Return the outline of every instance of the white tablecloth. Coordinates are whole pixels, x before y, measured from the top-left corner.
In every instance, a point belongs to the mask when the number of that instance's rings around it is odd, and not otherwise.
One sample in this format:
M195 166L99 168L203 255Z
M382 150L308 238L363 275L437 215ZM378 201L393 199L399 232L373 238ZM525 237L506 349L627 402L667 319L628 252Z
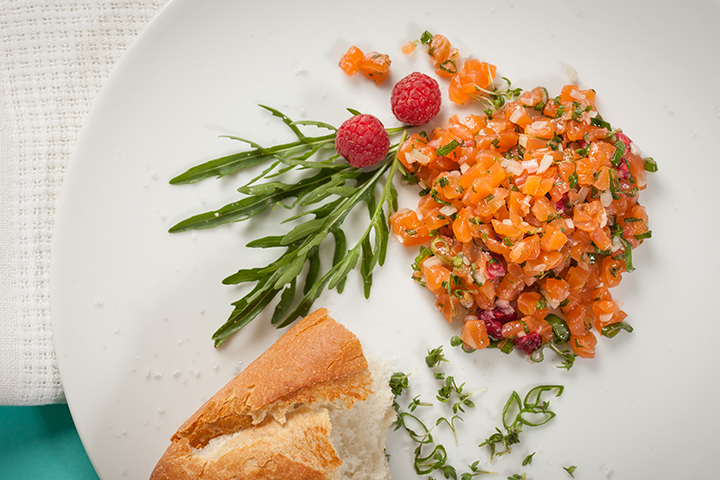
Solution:
M49 275L54 214L67 163L83 121L96 95L118 59L167 0L140 1L74 0L0 0L0 405L34 405L64 402L64 396L55 358L50 314Z

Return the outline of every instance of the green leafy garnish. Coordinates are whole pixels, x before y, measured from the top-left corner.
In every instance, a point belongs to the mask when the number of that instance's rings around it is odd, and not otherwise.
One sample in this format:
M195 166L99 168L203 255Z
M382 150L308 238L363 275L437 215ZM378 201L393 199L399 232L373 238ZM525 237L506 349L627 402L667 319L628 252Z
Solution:
M557 367L563 369L570 370L574 364L577 354L573 353L571 349L567 348L559 349L555 344L549 344L549 348L555 351L563 360L562 364Z
M603 128L605 128L609 131L612 131L612 126L607 122L606 122L599 114L592 118L591 119L591 125Z
M474 461L469 467L470 471L462 474L460 478L462 480L470 480L475 477L481 475L492 474L496 472L485 471L479 469L479 461Z
M466 410L476 407L469 397L474 394L463 391L465 383L458 385L453 376L448 375L439 368L444 364L448 364L448 360L443 352L443 346L430 350L425 358L426 366L433 371L433 377L437 380L439 386L435 398L442 404L450 405L453 416L439 416L432 424L424 422L415 411L418 407L432 407L433 403L421 401L420 395L415 396L408 405L407 409L402 409L398 398L409 389L408 375L401 373L394 373L389 384L394 395L393 407L397 413L395 430L403 429L417 445L414 451L413 467L418 475L427 475L437 471L447 478L458 479L458 473L455 467L449 464L447 450L442 444L438 443L433 435L434 428L445 426L451 430L457 446L458 442L456 426L458 422L464 421L462 417ZM478 469L479 461L470 466L470 472L464 473L460 476L461 480L468 480L478 475L489 473Z
M617 335L620 331L624 330L630 333L633 331L633 327L627 324L622 322L617 323L609 324L603 327L602 326L601 334L606 337L611 338Z
M625 239L621 235L619 238L624 248L624 252L623 256L624 258L625 268L628 273L633 272L635 269L632 262L632 244Z
M563 467L564 470L573 478L574 478L574 473L577 468L575 465L568 467Z
M453 139L448 143L439 147L436 151L437 156L446 156L456 148L460 146L460 144L457 140Z
M491 458L510 453L512 446L520 442L520 436L523 426L534 427L544 425L557 415L549 409L549 402L541 400L543 393L556 391L556 398L563 393L564 387L560 385L541 385L530 390L522 401L517 391L513 391L502 410L502 420L504 432L496 427L496 433L487 438L479 447L488 446L490 450ZM497 450L498 446L502 446L502 450Z
M432 39L433 35L433 34L428 31L424 31L420 38L420 41L422 44L429 45Z
M223 284L255 283L255 287L246 295L232 304L234 308L226 322L212 336L217 347L254 319L280 294L270 322L281 328L308 314L315 301L326 288L342 292L349 272L359 265L365 298L370 296L373 269L385 261L389 236L388 217L397 207L397 192L393 183L395 173L403 170L395 155L400 142L392 145L384 163L372 171L351 167L334 152L335 128L322 122L308 121L296 122L277 110L261 106L283 121L297 137L297 141L265 148L249 140L231 137L249 144L252 150L213 160L192 168L171 180L171 184L194 183L210 177L221 177L263 163L270 163L259 175L237 190L246 197L216 210L193 216L170 228L171 233L211 228L248 219L266 210L281 207L299 212L283 221L305 220L281 235L259 238L247 244L249 248L281 248L285 251L274 261L263 267L240 270L224 279ZM361 204L365 204L370 219L355 245L349 246L342 225L349 213ZM333 238L334 252L331 266L323 268L318 251L328 236ZM333 130L332 134L316 137L305 136L300 129L303 124ZM277 179L290 171L306 173L299 181L283 182ZM302 290L298 288L298 279L305 270ZM401 132L404 128L388 129L389 135ZM379 199L375 191L381 184L382 188Z
M644 169L649 172L653 173L658 171L658 166L655 160L651 157L648 157L644 159Z

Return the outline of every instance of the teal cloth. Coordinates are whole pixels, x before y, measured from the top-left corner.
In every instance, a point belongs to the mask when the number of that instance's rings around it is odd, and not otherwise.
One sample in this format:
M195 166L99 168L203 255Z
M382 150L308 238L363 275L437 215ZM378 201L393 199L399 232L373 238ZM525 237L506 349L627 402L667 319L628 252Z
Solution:
M99 480L80 440L67 406L63 404L25 407L15 406L0 406L0 477L4 480L51 480Z

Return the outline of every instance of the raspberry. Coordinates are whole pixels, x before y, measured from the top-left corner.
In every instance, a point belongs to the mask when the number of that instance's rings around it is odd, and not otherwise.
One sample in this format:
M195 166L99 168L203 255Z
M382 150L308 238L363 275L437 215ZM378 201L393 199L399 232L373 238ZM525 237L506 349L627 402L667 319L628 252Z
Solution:
M389 149L389 136L380 120L369 114L360 114L352 117L344 122L337 131L335 143L336 151L352 166L359 168L373 166L385 158Z
M414 126L419 126L426 123L436 116L440 109L441 103L441 94L438 82L426 75L418 72L414 72L405 77L394 86L391 96L391 106L393 113L400 122Z

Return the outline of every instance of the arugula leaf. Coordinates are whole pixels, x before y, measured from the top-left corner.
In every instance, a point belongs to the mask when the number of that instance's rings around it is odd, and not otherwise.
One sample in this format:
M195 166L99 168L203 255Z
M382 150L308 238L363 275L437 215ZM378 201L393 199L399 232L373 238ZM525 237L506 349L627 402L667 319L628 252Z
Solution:
M385 263L389 235L388 216L397 209L397 192L393 183L396 172L402 171L395 152L406 136L405 127L388 129L389 134L403 132L402 140L391 146L384 163L372 171L349 166L334 153L335 128L323 122L309 121L294 121L278 110L261 105L290 128L297 138L295 142L266 147L239 137L229 137L251 145L251 150L211 161L190 169L169 182L174 185L193 183L214 176L221 177L264 162L270 165L237 191L246 197L217 209L189 217L170 228L171 233L212 228L234 222L245 221L263 212L280 208L297 212L280 223L306 218L283 235L260 238L247 243L248 248L284 248L284 252L267 266L240 270L224 279L222 284L233 285L255 282L255 286L249 293L232 304L234 308L227 320L212 336L217 347L255 318L280 294L270 321L279 328L286 326L308 313L314 302L326 288L342 292L349 273L359 265L365 298L369 297L372 285L372 271ZM343 224L349 213L361 204L367 205L369 219L365 229L355 244L348 247ZM334 253L331 266L323 266L318 252L326 238L332 234L334 241ZM316 137L306 136L299 127L307 125L332 130L332 134ZM304 174L299 181L283 182L279 178L293 170ZM383 184L379 199L375 192ZM299 289L299 278L303 278L303 288Z

